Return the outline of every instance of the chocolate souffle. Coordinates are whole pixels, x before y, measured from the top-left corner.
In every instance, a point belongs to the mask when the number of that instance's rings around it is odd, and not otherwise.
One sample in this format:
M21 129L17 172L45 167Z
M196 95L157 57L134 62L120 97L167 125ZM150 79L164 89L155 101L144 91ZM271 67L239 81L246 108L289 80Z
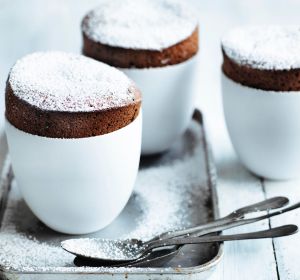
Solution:
M141 105L141 94L132 81L118 70L105 64L81 55L59 52L41 52L28 55L18 61L13 67L8 77L6 89L6 118L12 125L21 130L31 134L53 138L80 138L101 135L118 130L134 121L138 115Z
M268 91L278 91L282 92L295 91L300 91L300 28L295 26L242 26L234 29L224 36L222 43L222 48L224 61L222 67L223 73L232 80L242 85Z
M162 67L181 63L193 57L198 51L198 24L195 16L181 1L159 0L115 0L113 1L107 0L102 3L100 7L93 10L86 15L82 22L83 44L83 54L116 67L123 68L139 68Z

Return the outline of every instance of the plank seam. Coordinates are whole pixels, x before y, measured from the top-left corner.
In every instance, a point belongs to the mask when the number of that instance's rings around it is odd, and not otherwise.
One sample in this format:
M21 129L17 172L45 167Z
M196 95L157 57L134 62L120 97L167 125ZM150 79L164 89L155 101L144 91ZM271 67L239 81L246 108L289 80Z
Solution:
M274 238L272 238L272 243L273 253L275 261L276 267L277 279L280 280L280 276L278 264L277 256L275 247ZM265 199L267 199L267 197L265 185L265 180L262 178L260 178L261 183L264 196ZM269 217L268 220L269 229L271 229L271 220Z

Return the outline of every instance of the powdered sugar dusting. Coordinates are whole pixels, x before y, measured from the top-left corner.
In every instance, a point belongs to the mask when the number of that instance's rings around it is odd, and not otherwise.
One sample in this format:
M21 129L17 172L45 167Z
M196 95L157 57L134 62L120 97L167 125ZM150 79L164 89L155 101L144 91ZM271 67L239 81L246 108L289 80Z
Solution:
M26 269L29 268L34 264L40 267L47 267L51 261L52 266L68 266L72 263L73 257L66 252L62 252L60 248L56 246L52 246L46 243L40 242L36 239L34 235L26 235L22 233L18 233L18 229L17 222L22 214L17 211L16 206L22 199L20 192L14 187L12 191L11 191L9 200L2 224L7 226L3 229L1 227L0 242L0 264L7 269L20 269L20 265Z
M195 173L199 162L193 157L184 159L187 161L179 161L170 166L161 166L158 168L153 168L140 171L137 181L139 187L136 191L136 199L138 204L143 205L143 214L141 218L136 221L136 227L129 233L121 236L122 239L135 237L143 240L147 240L163 232L171 230L178 229L190 226L196 221L191 220L192 209L186 211L193 203L199 189L199 184L203 179L201 172ZM205 205L199 203L199 215L203 210L203 215L207 214L204 210ZM200 200L207 198L201 194Z
M18 61L12 69L9 78L9 82L16 96L32 105L44 110L53 111L66 111L71 112L82 111L86 112L109 109L110 108L123 106L133 102L135 95L130 88L133 84L122 72L105 64L86 57L81 55L61 52L40 52L26 56Z
M226 34L222 40L222 45L226 55L238 63L244 65L248 65L253 68L271 70L286 70L300 68L300 26L271 26L244 26L233 29Z
M210 193L207 184L206 166L203 152L202 137L198 124L193 123L186 134L184 140L178 141L171 153L167 154L157 162L144 163L138 175L135 191L130 201L119 218L106 229L97 233L90 235L90 237L119 239L136 238L146 240L162 232L190 226L206 222L211 217L206 204L210 197ZM74 256L60 248L60 241L70 238L80 238L55 233L39 223L24 203L15 183L13 183L0 232L0 248L5 248L0 250L0 265L9 269L33 272L72 272L76 273L93 272L101 273L138 272L141 268L97 268L75 267L73 263ZM167 272L169 268L162 268L161 272ZM153 269L148 268L149 272Z
M85 20L82 27L86 35L95 41L112 46L133 49L161 50L180 42L190 36L197 26L197 20L193 12L185 5L184 1L172 0L113 0L106 0L101 3L101 6L92 11L88 15L88 20Z

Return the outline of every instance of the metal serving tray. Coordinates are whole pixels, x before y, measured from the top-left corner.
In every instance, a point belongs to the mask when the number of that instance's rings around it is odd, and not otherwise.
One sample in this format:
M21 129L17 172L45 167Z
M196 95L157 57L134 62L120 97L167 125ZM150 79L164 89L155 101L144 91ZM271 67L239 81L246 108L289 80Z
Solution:
M147 239L160 232L203 223L219 217L217 195L215 187L216 181L215 170L207 141L202 115L199 110L195 110L190 126L182 138L176 142L170 151L160 156L142 158L140 169L135 190L128 204L116 221L105 229L93 234L87 235L94 237L117 238L135 237ZM0 279L44 280L61 279L67 280L88 279L206 279L214 270L222 257L223 245L213 244L187 245L172 259L159 267L95 267L75 266L73 262L74 257L60 249L60 241L71 237L53 231L42 224L32 213L22 199L15 182L8 159L3 170L0 193Z

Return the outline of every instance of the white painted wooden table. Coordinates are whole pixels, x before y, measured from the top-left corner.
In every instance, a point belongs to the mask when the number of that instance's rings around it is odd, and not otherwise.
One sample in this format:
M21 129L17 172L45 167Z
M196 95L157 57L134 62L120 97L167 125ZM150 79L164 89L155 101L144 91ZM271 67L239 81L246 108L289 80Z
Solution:
M266 23L289 24L300 24L299 14L300 8L300 0L188 0L194 3L199 15L200 29L199 77L197 92L197 106L201 108L205 115L219 175L218 190L222 215L242 205L276 195L286 195L293 201L300 201L300 182L270 182L255 177L243 168L236 157L231 146L224 124L221 102L220 81L220 72L221 56L219 40L224 31L237 24L255 24ZM80 20L87 11L97 5L99 0L0 0L0 87L3 93L6 79L9 69L18 58L29 52L40 50L60 50L80 52L81 47ZM211 279L242 280L300 279L300 234L291 237L273 240L255 241L243 241L226 244L224 258L217 271ZM275 218L270 221L247 226L243 230L256 230L286 223L295 223L300 225L299 220L300 210ZM1 97L0 110L0 122L3 123L3 97ZM5 149L4 137L0 137L0 152Z

